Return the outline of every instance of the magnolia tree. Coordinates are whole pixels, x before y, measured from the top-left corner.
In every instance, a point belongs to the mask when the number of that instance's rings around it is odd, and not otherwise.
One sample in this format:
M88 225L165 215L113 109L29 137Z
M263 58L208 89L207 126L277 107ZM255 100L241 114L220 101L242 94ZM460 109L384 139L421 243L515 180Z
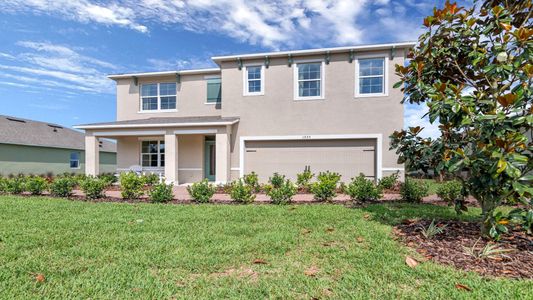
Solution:
M531 205L533 169L531 132L533 120L532 92L533 56L531 1L505 1L491 0L481 2L476 0L473 8L466 9L447 2L443 9L434 9L433 15L423 19L428 31L420 36L418 44L409 55L409 65L396 67L396 73L402 78L394 87L402 87L405 97L402 102L427 106L430 123L438 123L441 136L434 141L419 136L423 128L411 128L406 131L395 132L391 137L392 145L408 168L415 168L422 162L438 158L437 168L449 175L456 175L463 183L464 189L476 198L482 209L482 220L481 231L484 236L498 237L500 233L508 231L505 225L511 220L493 212L504 201L521 201L526 206ZM526 209L512 212L525 223L531 225L533 212Z

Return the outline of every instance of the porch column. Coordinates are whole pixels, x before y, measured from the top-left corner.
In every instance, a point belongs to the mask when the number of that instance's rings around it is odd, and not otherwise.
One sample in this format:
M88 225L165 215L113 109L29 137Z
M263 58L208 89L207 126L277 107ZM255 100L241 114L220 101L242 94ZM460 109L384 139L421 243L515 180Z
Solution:
M216 133L216 160L215 181L218 183L225 183L229 181L230 171L230 137L228 132L224 133Z
M99 141L97 137L90 135L86 135L85 138L85 175L96 176L99 174Z
M167 183L173 183L178 184L178 142L177 135L172 132L165 134L165 164L164 169L165 179Z

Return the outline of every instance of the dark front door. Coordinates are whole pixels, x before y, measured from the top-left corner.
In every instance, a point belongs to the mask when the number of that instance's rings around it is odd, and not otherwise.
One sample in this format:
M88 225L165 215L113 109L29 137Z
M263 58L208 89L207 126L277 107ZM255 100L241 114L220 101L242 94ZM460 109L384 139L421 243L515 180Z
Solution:
M216 150L215 141L213 140L205 140L204 155L204 177L208 179L210 181L215 181L216 167Z

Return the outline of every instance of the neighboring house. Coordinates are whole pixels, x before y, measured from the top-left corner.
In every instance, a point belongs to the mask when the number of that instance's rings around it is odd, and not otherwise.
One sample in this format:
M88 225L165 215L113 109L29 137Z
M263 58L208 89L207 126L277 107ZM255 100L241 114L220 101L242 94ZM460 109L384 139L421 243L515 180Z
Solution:
M218 182L227 182L255 170L263 183L276 171L292 179L308 165L314 173L328 170L340 173L345 181L361 173L375 179L399 171L403 174L403 165L397 164L397 155L389 149L389 134L403 127L402 91L392 87L399 79L395 73L395 64L403 65L407 51L414 43L399 43L212 57L219 68L178 71L111 75L117 86L117 121L75 126L86 131L86 174L99 173L98 138L116 138L118 153L117 161L119 168L141 165L145 171L164 172L167 181L182 183L196 182L204 178Z
M20 174L30 174L39 175L69 173L83 173L85 168L84 137L83 133L54 124L0 115L0 175L4 176ZM116 144L109 141L99 141L98 148L101 152L100 168L101 172L114 172L116 168Z

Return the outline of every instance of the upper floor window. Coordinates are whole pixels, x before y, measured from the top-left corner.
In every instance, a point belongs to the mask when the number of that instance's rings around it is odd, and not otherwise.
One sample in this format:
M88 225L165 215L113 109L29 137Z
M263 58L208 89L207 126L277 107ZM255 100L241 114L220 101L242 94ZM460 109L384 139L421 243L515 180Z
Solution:
M78 152L71 152L70 155L70 159L69 164L71 169L79 169L80 167L80 153Z
M211 78L207 78L207 98L206 103L210 104L214 104L222 102L221 101L221 78L219 77L215 77Z
M141 141L141 163L142 167L164 167L165 155L165 146L164 141Z
M309 63L300 63L296 64L295 71L295 99L298 100L324 99L324 79L323 62L311 62Z
M141 111L173 110L177 109L176 108L176 83L155 83L151 84L145 84L141 85Z
M244 74L244 95L264 95L264 71L263 66L259 65L260 66L246 66Z
M368 58L366 59L361 59L357 60L356 67L356 96L381 96L386 95L386 83L385 79L386 67L386 58Z

